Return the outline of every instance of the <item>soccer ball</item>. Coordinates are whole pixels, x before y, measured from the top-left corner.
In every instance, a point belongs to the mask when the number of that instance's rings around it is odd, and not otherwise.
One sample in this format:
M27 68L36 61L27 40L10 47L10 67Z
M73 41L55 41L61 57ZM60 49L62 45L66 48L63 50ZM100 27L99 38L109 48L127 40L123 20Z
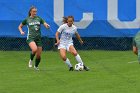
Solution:
M75 65L75 70L78 71L82 71L84 67L82 63L79 63Z

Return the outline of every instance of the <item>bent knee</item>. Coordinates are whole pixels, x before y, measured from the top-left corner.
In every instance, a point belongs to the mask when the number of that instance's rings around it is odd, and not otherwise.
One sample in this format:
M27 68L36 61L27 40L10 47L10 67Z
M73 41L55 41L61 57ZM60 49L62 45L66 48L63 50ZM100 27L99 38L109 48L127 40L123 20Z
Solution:
M33 51L31 52L36 53L37 52L37 48L35 48L31 50Z
M41 59L41 55L36 55L37 60L38 59Z
M138 53L136 49L135 51L132 52L137 55L138 55Z
M77 56L78 53L76 52L72 52L73 57L74 56Z
M36 53L36 58L39 59L41 58L41 53Z
M67 57L66 59L66 56L61 56L62 60L65 61L66 61Z

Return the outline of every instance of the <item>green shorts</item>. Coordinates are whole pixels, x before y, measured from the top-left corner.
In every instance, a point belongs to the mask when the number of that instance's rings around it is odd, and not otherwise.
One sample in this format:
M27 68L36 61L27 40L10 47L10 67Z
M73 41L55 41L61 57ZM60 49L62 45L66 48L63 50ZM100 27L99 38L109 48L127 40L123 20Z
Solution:
M30 38L29 37L26 41L28 44L33 41L37 44L35 45L42 47L42 42L41 38L36 39Z

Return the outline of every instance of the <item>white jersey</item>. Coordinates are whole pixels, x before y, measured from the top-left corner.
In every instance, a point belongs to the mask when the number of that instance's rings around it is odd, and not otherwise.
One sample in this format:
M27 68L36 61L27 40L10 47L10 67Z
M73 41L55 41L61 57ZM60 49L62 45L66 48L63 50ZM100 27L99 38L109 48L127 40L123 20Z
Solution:
M77 33L77 27L73 25L70 27L66 24L64 24L60 26L57 31L60 33L61 33L60 42L60 44L68 44L73 43L73 42L72 38L75 33Z

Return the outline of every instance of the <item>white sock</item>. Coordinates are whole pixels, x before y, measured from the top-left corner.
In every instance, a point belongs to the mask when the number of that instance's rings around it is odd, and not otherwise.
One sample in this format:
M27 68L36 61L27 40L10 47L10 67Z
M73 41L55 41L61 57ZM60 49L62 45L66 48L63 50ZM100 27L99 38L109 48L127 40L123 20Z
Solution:
M82 63L83 65L83 62L79 54L78 53L76 57L75 55L75 57L78 63Z
M69 68L72 67L72 66L69 59L67 58L65 62L68 66Z

